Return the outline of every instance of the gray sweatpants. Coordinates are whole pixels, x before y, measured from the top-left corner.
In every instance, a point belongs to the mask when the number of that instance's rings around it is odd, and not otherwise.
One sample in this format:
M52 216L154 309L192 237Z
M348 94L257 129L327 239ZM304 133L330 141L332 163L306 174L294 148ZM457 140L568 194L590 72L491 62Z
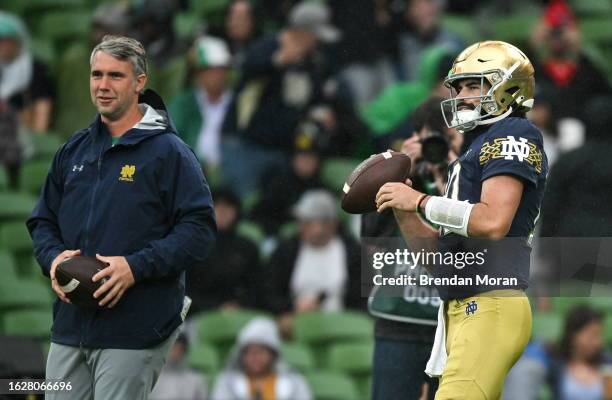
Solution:
M45 400L66 400L71 399L94 400L146 400L155 384L171 347L174 343L180 331L180 326L165 341L154 347L140 350L112 349L91 349L75 347L51 343L46 366L46 379L70 382L72 389L68 391L46 392Z

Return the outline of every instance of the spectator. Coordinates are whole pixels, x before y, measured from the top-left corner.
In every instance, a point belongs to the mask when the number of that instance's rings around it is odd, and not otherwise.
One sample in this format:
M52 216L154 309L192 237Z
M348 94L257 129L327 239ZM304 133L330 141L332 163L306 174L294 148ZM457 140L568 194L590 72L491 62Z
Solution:
M330 17L328 7L316 2L302 2L292 10L288 27L273 37L264 38L253 45L246 57L235 96L223 129L229 133L237 133L239 137L232 143L223 146L227 152L222 169L226 179L243 195L251 191L260 180L263 173L270 168L282 168L286 163L286 153L292 146L297 125L310 107L321 99L324 79L326 72L325 60L318 48L321 42L337 41L339 33L329 22Z
M463 41L457 36L441 26L440 18L444 9L444 2L440 0L407 0L400 19L400 25L395 39L397 43L396 67L397 79L401 81L408 81L417 79L419 71L419 66L423 52L431 46L446 46L451 52L456 53L464 47Z
M125 34L129 24L128 8L125 3L101 3L95 10L92 17L89 36L66 49L59 59L56 70L57 86L57 110L55 114L54 129L66 137L80 127L89 125L96 110L91 101L88 81L74 78L78 76L87 76L90 71L90 56L91 50L106 34L121 35Z
M187 293L193 299L192 312L196 313L200 311L222 308L234 308L241 307L254 308L258 306L257 299L261 277L258 248L253 242L237 234L236 229L241 217L241 204L239 198L228 189L220 188L213 192L215 215L217 223L218 234L216 243L202 267L196 267L188 272L187 287Z
M180 136L195 152L202 164L214 170L221 162L221 129L231 98L230 90L228 88L228 75L231 63L231 58L228 48L223 40L211 37L203 37L197 39L191 53L193 66L192 86L173 100L170 106L170 110Z
M325 190L311 190L303 194L293 210L299 226L299 234L280 244L272 256L268 268L269 277L265 281L271 286L269 290L271 310L278 313L303 312L319 310L328 311L337 311L347 308L363 308L366 304L360 293L360 248L354 240L341 232L338 219L337 200Z
M162 370L155 386L148 398L151 400L206 400L208 391L206 383L201 375L187 366L186 361L186 356L188 352L189 343L187 338L184 334L180 334L177 338L168 355L168 359Z
M276 325L272 320L265 318L255 318L246 325L239 334L234 350L231 354L226 367L218 377L211 396L211 400L233 400L254 399L277 400L310 400L312 396L310 389L302 376L288 367L283 361L280 352L281 343Z
M261 187L265 187L261 194L261 200L254 208L252 212L252 218L260 224L268 235L278 235L278 229L284 224L292 221L291 208L306 191L323 187L320 177L321 155L316 139L304 132L296 137L294 150L289 168L280 171L272 170L265 175L261 183Z
M600 368L604 362L603 331L603 315L588 306L578 306L570 311L566 319L563 336L560 343L556 360L552 363L549 378L550 384L553 394L553 398L563 400L598 400L604 398L603 387L603 379Z
M374 136L378 137L382 151L388 148L392 140L406 137L413 129L410 118L415 108L429 96L433 95L441 97L447 97L449 93L443 82L456 55L444 46L428 48L423 54L420 62L419 77L416 81L397 83L389 87L374 100L360 109L360 115Z
M30 50L29 36L23 23L14 15L0 11L0 99L1 107L5 110L12 109L19 113L20 121L27 130L35 132L44 132L48 130L51 123L51 115L54 93L53 84L49 76L48 67L40 61L35 59Z
M592 97L610 92L609 84L602 73L582 52L579 32L573 12L564 0L555 0L550 3L532 33L531 43L535 56L530 58L534 61L535 74L538 78L538 86L551 91L551 97L554 101L552 109L556 120L564 118L580 118L583 105Z
M552 166L558 157L561 150L559 144L559 138L558 140L556 121L553 116L553 107L554 99L546 90L542 89L536 92L534 106L527 114L528 119L536 125L541 132L543 137L544 150L547 156L549 164Z
M612 162L609 151L612 141L609 130L612 125L612 96L597 97L586 104L584 115L587 126L587 142L579 149L563 154L551 170L541 211L541 236L546 237L591 237L612 236L612 210L608 207L598 207L612 198L612 178L609 172L612 168Z
M189 49L189 44L183 40L178 38L174 30L173 19L176 10L172 0L143 0L131 9L131 24L134 28L132 35L143 43L151 61L150 70L150 81L149 86L157 91L162 98L170 99L178 95L185 85L187 74L187 66L186 55Z
M227 42L232 55L232 65L239 72L245 59L248 49L253 42L258 39L261 34L261 26L260 15L253 3L249 0L232 0L228 6L226 12L224 30L222 36Z

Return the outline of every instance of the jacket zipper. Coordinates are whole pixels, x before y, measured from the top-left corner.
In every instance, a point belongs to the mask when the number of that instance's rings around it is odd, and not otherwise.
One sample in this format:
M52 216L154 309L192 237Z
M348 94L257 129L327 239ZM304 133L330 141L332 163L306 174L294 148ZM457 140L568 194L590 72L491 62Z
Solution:
M100 182L100 177L102 161L104 145L103 145L98 158L97 163L97 168L96 179L92 193L90 201L90 205L86 225L86 234L84 242L85 242L85 249L88 249L89 245L90 228L93 211L93 204L96 197L96 193ZM84 318L81 318L80 341L80 347L83 348L83 334L85 327L85 322Z

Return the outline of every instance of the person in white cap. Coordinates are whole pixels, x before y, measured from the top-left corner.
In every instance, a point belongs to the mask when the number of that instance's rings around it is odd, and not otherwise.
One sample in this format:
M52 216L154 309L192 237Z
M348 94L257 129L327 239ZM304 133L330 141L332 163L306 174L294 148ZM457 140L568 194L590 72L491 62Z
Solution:
M262 317L253 319L243 328L238 337L237 342L228 360L226 367L219 375L211 396L212 400L264 399L285 400L312 400L311 390L303 377L284 363L280 355L281 343L278 330L273 320Z
M231 56L226 44L222 39L211 37L201 37L195 41L191 54L191 60L193 67L192 86L173 100L170 106L170 112L175 122L179 135L195 152L202 164L211 168L215 167L220 163L221 155L221 129L231 98L228 82L231 68Z

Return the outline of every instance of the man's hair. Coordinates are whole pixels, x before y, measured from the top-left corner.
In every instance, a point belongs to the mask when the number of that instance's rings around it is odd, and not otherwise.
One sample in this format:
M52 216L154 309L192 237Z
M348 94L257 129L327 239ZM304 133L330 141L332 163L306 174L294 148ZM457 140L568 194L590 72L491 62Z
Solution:
M147 73L146 53L142 44L135 39L123 36L105 35L102 40L92 51L90 58L90 65L92 64L94 56L98 51L102 51L122 61L129 61L136 76Z

